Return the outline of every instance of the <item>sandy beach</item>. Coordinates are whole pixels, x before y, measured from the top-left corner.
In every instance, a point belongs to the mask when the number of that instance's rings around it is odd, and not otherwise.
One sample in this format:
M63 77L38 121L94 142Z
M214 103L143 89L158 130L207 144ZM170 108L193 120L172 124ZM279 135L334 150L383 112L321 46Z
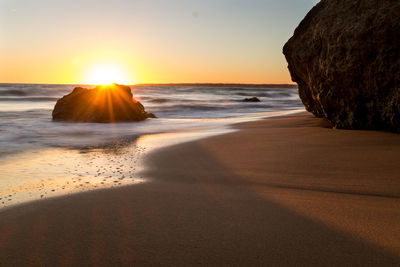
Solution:
M386 132L370 131L352 131L331 129L327 123L306 113L245 123L234 126L240 131L164 148L145 157L147 169L143 176L150 182L113 189L102 190L33 202L2 211L0 217L0 266L155 266L188 266L197 265L220 266L398 266L400 259L400 181L399 177L400 135Z

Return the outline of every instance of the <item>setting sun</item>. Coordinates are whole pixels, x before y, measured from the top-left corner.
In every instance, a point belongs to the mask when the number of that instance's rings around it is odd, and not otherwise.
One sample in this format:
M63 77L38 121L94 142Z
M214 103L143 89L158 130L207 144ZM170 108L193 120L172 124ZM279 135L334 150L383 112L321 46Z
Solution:
M116 66L112 65L98 65L89 71L86 83L90 84L103 85L108 85L113 83L124 84L129 84L129 79L127 79L126 74L121 69Z

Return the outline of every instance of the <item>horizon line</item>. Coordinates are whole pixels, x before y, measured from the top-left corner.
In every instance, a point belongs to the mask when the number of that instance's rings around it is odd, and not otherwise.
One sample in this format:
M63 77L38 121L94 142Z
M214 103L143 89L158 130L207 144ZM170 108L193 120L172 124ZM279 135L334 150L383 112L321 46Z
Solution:
M257 87L276 86L295 87L299 86L295 83L226 83L223 82L219 83L145 83L129 84L125 84L123 85L134 86L217 86L221 87L228 86L246 86ZM0 84L20 84L43 85L86 85L95 86L98 84L78 83L38 83L20 82L14 83L16 82L0 82Z

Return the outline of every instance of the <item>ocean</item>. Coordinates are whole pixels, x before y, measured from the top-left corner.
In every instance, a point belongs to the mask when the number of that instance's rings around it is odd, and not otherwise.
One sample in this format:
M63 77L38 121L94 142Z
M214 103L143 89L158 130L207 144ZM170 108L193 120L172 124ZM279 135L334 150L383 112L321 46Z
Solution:
M113 124L52 122L51 112L58 98L71 92L76 85L22 84L0 84L0 157L30 149L39 149L43 147L86 147L103 145L124 139L132 139L142 135L172 131L188 128L204 127L210 124L223 123L225 117L231 119L272 111L292 110L302 108L296 89L292 87L284 88L231 87L173 86L131 86L133 94L145 107L146 111L154 113L159 118L137 123L117 123ZM243 102L242 100L249 97L258 97L262 102Z
M139 122L106 124L98 123L52 122L52 111L57 99L71 92L76 85L32 84L0 84L0 207L6 207L32 200L101 188L126 185L141 182L146 179L138 174L141 168L140 159L153 147L169 145L229 131L229 125L242 122L294 112L304 109L294 86L253 86L183 85L179 86L157 85L139 85L131 86L133 96L142 103L147 111L155 114L158 118ZM243 102L243 98L258 97L261 102Z

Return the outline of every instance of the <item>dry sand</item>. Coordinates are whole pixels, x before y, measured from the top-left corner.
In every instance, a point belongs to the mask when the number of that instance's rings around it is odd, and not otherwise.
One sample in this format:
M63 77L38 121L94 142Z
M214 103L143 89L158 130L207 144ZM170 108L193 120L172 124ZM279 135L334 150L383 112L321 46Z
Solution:
M150 154L146 160L150 167L146 175L151 178L151 182L122 188L91 192L26 204L5 211L0 214L0 265L61 266L114 265L158 265L181 266L197 265L234 266L399 266L400 259L400 135L385 132L332 130L321 120L304 114L247 123L238 126L242 131L175 146Z

